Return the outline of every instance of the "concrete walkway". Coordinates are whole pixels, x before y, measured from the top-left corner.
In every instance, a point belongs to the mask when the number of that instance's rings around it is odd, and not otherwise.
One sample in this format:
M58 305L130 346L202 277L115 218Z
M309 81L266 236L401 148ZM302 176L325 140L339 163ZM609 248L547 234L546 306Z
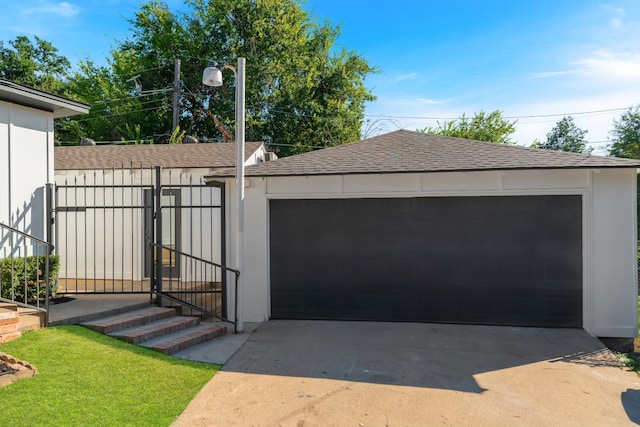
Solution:
M300 321L272 321L260 325L217 375L199 393L173 425L178 426L482 426L516 425L521 426L561 425L566 426L623 426L640 424L640 377L622 367L615 357L596 339L580 330L395 323Z
M54 326L78 324L85 321L92 320L141 308L148 307L150 303L150 296L147 294L77 294L75 295L69 295L70 301L59 304L51 304L49 311L49 322L50 326Z

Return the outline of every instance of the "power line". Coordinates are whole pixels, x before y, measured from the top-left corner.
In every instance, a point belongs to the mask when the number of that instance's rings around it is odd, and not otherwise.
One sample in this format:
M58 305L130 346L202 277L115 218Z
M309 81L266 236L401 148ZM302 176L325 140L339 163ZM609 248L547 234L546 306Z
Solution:
M146 101L140 102L135 106L140 106L161 102L166 102L168 98L158 98L150 100ZM112 107L116 109L121 108L125 108L131 106L131 104L125 105L120 105L114 106ZM108 106L107 106L107 108L112 108Z
M170 88L166 88L153 92L155 93L143 93L127 97L112 99L106 99L102 101L98 101L91 104L91 106L99 105L104 104L135 99L159 94L160 93L164 93L174 90Z
M158 70L163 69L168 67L173 64L164 64L157 67L141 70L134 72L134 73L123 77L132 77L146 72Z
M503 118L509 119L513 119L536 118L554 117L563 116L574 116L592 114L596 114L613 112L627 110L630 108L628 107L621 107L619 108L608 109L602 110L598 110L582 112L578 112L558 114L531 115L519 116L506 116Z
M155 107L144 109L124 112L122 113L117 113L106 115L102 115L95 117L91 117L84 119L74 120L78 122L83 122L96 120L114 117L143 112L152 111L160 109L169 109L172 105L164 104L157 107Z
M107 141L103 140L99 141L95 141L97 145L132 145L132 143L151 144L155 143L153 139L138 139L134 140L117 140ZM60 143L63 146L78 146L77 142L69 141L64 141Z
M503 119L516 119L539 118L567 116L576 116L581 115L605 113L621 111L630 109L627 107L621 107L619 108L614 108L610 109L576 112L564 113L546 114L532 115L510 116L504 116ZM376 114L365 114L366 117L397 119L429 120L457 120L461 117L441 117L419 116L400 116Z

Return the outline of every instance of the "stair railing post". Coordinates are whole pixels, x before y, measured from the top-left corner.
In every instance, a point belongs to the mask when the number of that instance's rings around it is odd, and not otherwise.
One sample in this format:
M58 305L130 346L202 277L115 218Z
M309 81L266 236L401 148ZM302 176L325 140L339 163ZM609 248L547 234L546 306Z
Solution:
M55 221L55 207L53 203L53 199L55 188L53 183L46 183L45 190L46 215L45 219L46 223L46 242L48 243L45 248L46 252L45 267L45 284L46 288L45 295L45 317L44 322L46 328L49 324L50 294L51 290L51 285L49 277L50 264L50 257L53 253L54 248L53 229Z
M162 275L162 198L162 189L161 185L162 177L162 169L160 166L156 166L155 171L156 176L155 183L155 252L155 284L157 299L157 305L162 308L162 284L163 280Z

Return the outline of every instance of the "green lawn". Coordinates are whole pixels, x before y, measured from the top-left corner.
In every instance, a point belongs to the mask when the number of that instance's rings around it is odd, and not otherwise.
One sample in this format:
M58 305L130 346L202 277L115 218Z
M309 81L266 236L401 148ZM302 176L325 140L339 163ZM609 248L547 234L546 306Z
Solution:
M54 327L27 333L23 337L0 346L0 351L34 364L40 373L33 378L22 380L0 390L0 401L2 405L1 425L12 426L167 426L180 414L195 395L218 370L219 366L210 364L178 360L153 351L131 345L77 326Z
M630 353L616 353L626 366L640 375L640 353L632 352ZM638 303L638 325L640 331L640 297Z

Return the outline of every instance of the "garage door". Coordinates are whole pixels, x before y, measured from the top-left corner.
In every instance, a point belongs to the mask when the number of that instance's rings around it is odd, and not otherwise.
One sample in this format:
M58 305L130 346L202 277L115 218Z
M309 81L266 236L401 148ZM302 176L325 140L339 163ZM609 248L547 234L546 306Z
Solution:
M338 319L435 322L538 326L582 327L582 196L510 196L506 197L455 197L380 199L270 200L270 257L271 317L286 319Z

